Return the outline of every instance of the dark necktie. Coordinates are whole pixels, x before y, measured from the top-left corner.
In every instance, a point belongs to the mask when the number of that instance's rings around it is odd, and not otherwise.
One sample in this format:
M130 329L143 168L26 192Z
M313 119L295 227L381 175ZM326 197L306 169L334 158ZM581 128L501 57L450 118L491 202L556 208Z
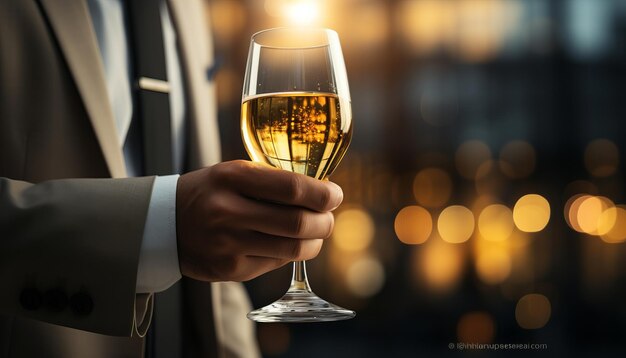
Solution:
M143 142L143 166L145 175L167 175L173 173L172 139L171 132L169 95L170 86L167 80L167 70L160 7L166 5L164 0L127 0L131 33L131 45L136 83L136 103L134 116L130 131L140 135ZM180 355L181 327L180 310L180 285L178 284L166 291L155 296L153 321L146 338L145 349L145 358L175 357Z
M164 6L164 0L129 0L128 4L131 33L131 47L133 51L136 92L135 120L139 120L143 136L143 166L145 175L165 175L172 174L173 165L169 94L169 84L167 80L167 70L162 27L159 7Z

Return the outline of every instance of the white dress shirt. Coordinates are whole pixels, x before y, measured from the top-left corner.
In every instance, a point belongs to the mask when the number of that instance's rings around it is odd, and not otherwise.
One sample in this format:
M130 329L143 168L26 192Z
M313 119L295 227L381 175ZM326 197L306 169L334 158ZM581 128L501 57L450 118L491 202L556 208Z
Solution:
M108 93L111 102L120 143L122 143L128 176L142 176L140 153L134 152L123 145L126 141L133 113L131 53L129 48L126 5L124 0L87 0L104 67ZM168 288L181 278L177 251L175 206L178 175L156 177L148 210L140 253L136 287L138 293L159 292ZM185 111L182 78L176 46L176 36L167 7L164 2L160 9L166 57L168 82L170 83L170 106L171 110L173 167L179 173L182 169L185 135Z

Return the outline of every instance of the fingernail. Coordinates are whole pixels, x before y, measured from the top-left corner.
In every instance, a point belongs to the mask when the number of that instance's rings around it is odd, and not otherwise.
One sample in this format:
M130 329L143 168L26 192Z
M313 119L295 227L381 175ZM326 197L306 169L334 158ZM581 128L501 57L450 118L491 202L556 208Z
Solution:
M336 193L336 195L334 195L335 199L335 201L332 206L331 204L332 209L330 210L335 210L342 202L344 197L342 188L338 185L334 183L331 182L334 188L333 189Z

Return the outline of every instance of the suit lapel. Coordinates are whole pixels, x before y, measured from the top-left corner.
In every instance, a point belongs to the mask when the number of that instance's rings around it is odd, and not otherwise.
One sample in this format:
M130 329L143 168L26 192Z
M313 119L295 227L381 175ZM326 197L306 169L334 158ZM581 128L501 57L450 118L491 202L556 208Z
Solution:
M114 119L107 91L102 62L99 53L97 42L86 3L82 0L78 1L54 0L40 0L43 9L47 16L55 34L82 99L112 177L126 177L126 172L121 148L116 131Z

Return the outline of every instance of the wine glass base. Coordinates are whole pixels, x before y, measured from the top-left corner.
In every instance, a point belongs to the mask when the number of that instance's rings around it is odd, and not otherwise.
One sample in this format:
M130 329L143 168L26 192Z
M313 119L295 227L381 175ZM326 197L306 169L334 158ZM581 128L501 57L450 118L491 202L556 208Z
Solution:
M247 317L252 320L258 322L321 322L345 320L355 318L356 312L332 304L320 298L310 291L298 290L288 292L280 299L271 304L248 313Z

